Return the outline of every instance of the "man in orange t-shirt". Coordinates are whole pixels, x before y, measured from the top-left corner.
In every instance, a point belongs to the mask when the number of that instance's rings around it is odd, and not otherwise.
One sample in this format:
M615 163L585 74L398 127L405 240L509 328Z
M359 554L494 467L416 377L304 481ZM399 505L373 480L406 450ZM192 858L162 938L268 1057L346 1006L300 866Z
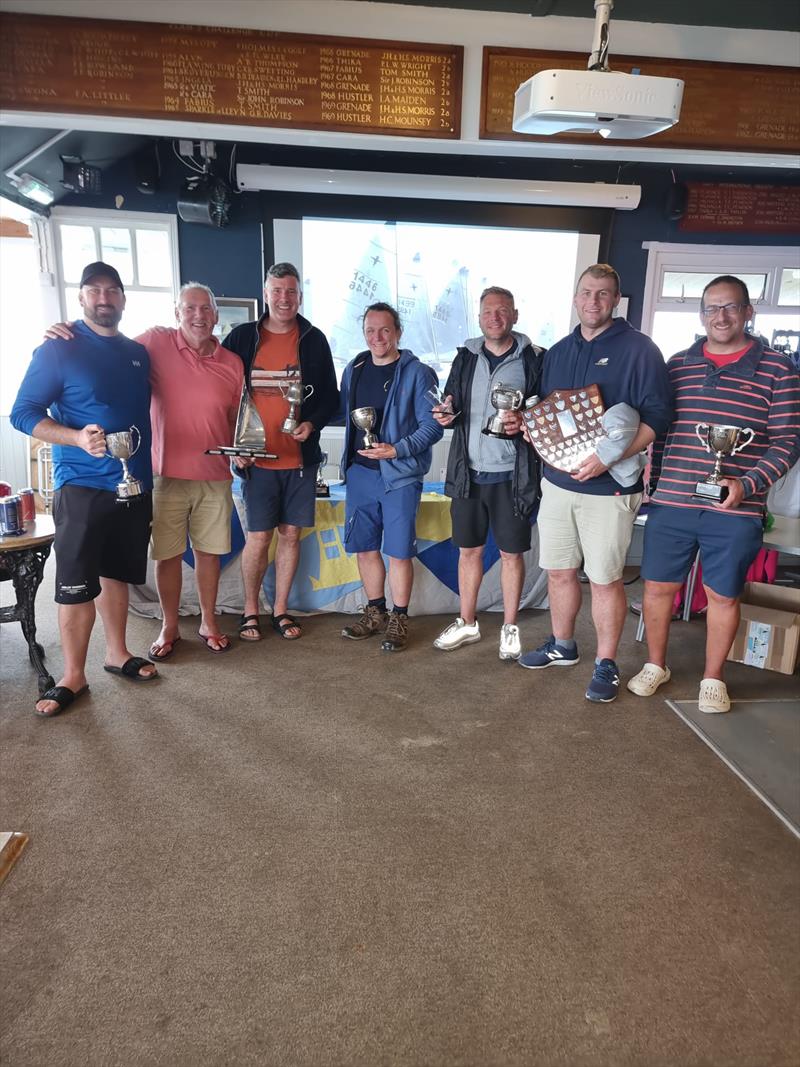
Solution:
M267 450L277 456L273 459L233 458L244 480L243 492L247 522L247 540L242 556L244 607L239 636L246 641L260 641L259 600L274 529L278 531L275 559L275 593L271 626L284 638L292 641L303 635L300 626L287 612L289 594L299 560L301 529L315 524L316 474L321 458L318 435L338 411L338 388L329 345L323 333L298 313L302 298L299 275L292 263L278 263L269 268L264 289L266 312L259 321L236 326L224 340L225 347L238 354L244 363L246 383L265 428ZM289 413L287 394L292 385L302 398L296 428L287 430L283 425Z

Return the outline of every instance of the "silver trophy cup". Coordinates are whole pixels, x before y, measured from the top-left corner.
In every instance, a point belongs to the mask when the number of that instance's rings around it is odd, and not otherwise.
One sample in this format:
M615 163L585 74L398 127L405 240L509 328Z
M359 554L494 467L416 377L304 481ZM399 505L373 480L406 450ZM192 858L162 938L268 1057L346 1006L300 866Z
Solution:
M364 431L363 444L364 449L368 449L379 443L378 437L371 432L376 420L376 412L374 408L370 407L362 407L351 410L351 418L354 425L358 428Z
M138 451L141 444L141 434L136 426L131 426L129 430L106 434L106 456L119 460L122 466L123 478L116 486L116 501L122 503L128 503L142 496L144 492L142 482L131 475L128 469L127 462ZM134 434L137 439L134 446Z
M733 455L741 451L751 443L755 435L751 428L745 427L701 423L696 425L695 432L702 445L710 452L715 454L715 463L711 475L704 481L696 482L694 497L717 503L723 502L728 494L728 488L720 483L722 476L722 461L726 455Z
M482 431L485 434L500 438L506 438L510 436L506 431L500 412L508 410L519 410L524 404L524 394L522 390L510 388L500 383L490 391L490 400L497 413L489 419Z
M289 406L289 411L281 426L281 431L286 434L291 434L297 429L299 410L303 401L310 398L314 391L313 385L309 384L304 386L300 381L294 381L285 387L281 386L281 391Z

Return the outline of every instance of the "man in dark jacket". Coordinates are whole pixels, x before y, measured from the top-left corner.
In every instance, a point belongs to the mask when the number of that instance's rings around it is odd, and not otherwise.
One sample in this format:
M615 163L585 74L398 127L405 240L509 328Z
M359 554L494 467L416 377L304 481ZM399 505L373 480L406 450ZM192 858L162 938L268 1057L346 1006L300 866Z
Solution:
M271 626L283 637L292 641L303 634L298 624L287 612L289 594L298 563L300 530L314 525L316 469L321 460L318 435L337 412L339 395L330 348L324 334L298 313L303 296L297 269L291 263L278 263L269 268L264 287L266 310L260 320L235 327L223 342L226 348L238 354L244 363L246 383L265 428L267 450L277 454L277 459L234 459L243 479L247 526L246 544L241 558L245 601L239 636L246 641L260 641L259 599L273 533L277 527L278 541L275 557L276 584ZM288 413L287 393L292 386L303 391L297 426L290 433L281 430Z
M577 572L582 563L591 585L593 619L597 635L597 658L585 698L598 703L614 700L619 690L619 674L615 659L627 609L622 574L643 487L641 476L629 485L622 486L594 452L575 471L567 473L545 464L538 522L540 538L540 564L548 573L548 588L553 634L537 649L520 657L520 666L536 669L577 664L579 660L573 629L582 598ZM632 456L646 448L672 422L671 388L663 356L653 342L622 319L612 318L620 299L619 276L608 264L597 264L585 270L579 279L573 303L580 323L572 333L548 350L543 365L541 391L543 398L555 390L578 389L597 384L606 409L625 403L639 414L639 428L624 456Z
M452 540L459 548L459 578L460 616L434 641L435 648L448 651L481 640L476 614L478 595L483 575L483 554L490 527L500 553L504 614L499 653L501 660L518 660L521 650L517 618L525 574L523 554L531 545L531 518L538 495L539 471L538 458L518 431L518 423L513 424L508 438L498 438L482 432L489 418L497 413L490 400L492 391L498 384L521 392L526 400L537 394L544 350L532 344L527 336L512 329L519 317L511 291L491 286L481 294L479 315L480 337L469 340L458 351L445 387L446 403L433 411L440 425L454 428L449 454L445 492L451 499Z

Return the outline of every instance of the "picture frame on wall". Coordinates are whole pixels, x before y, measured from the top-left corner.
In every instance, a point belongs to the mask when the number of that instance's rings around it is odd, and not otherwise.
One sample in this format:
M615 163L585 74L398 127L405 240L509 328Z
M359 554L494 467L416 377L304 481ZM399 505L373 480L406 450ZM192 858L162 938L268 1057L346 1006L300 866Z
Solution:
M259 301L255 298L227 298L217 297L217 303L219 318L213 332L220 341L236 326L257 320L259 316Z

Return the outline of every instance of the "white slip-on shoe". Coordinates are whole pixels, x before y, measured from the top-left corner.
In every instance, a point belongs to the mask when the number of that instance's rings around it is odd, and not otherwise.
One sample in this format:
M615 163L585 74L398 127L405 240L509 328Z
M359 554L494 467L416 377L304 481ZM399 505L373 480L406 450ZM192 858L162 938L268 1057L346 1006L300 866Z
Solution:
M499 658L504 661L513 661L519 659L521 652L521 646L519 630L518 626L513 624L503 624L501 631L499 651Z
M653 695L659 687L669 681L671 677L671 673L668 667L662 668L655 663L646 662L641 670L627 682L627 689L638 696L649 697Z
M701 680L698 702L698 709L702 712L710 714L717 713L724 713L730 711L731 705L726 685L723 681L718 679L709 678Z
M466 623L463 618L459 617L446 628L433 643L435 648L447 651L455 650L463 645L478 642L481 638L478 620L470 624Z

